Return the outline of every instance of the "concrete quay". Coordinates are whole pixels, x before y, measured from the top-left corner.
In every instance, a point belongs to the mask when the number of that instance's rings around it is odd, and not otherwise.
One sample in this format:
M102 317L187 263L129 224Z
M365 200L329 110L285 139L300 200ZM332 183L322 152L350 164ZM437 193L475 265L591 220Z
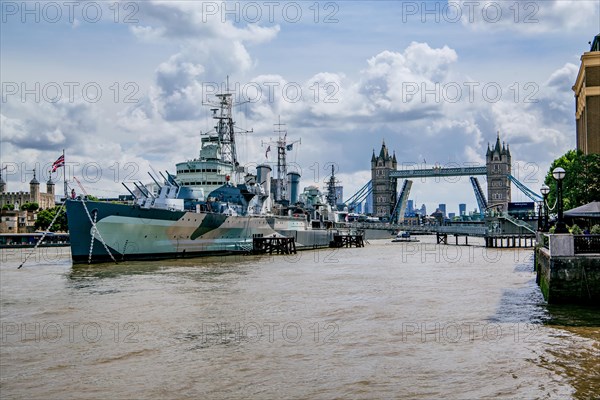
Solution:
M535 260L536 280L547 302L555 304L564 303L572 303L590 305L600 305L600 235L543 234L539 232L535 253Z

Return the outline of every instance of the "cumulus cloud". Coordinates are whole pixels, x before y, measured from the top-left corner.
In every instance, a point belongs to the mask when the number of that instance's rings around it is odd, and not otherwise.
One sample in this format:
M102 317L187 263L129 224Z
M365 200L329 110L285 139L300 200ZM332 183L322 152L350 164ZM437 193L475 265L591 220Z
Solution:
M42 150L59 149L68 144L79 143L82 137L94 134L98 117L94 109L88 104L82 101L70 102L66 100L62 100L55 103L37 102L22 103L16 100L11 99L5 103L4 111L7 115L2 115L2 141L21 148L32 148ZM8 117L8 115L18 115L18 117Z
M554 88L561 91L569 91L573 85L576 79L579 69L579 67L571 63L568 63L554 72L553 72L547 81L546 86Z
M420 119L439 112L440 105L423 102L420 92L422 87L434 87L434 82L443 81L447 76L450 65L457 60L456 52L446 46L436 49L432 48L426 43L419 43L413 42L402 53L387 51L381 52L367 61L368 67L362 71L363 78L360 83L360 91L370 103L372 111L381 110L404 113L407 119Z
M247 49L247 45L265 42L275 38L280 29L278 25L267 27L256 24L236 25L231 21L226 19L216 10L226 6L226 2L221 3L197 1L191 2L148 1L140 7L142 21L140 25L131 27L133 34L144 41L169 41L179 43L181 50L159 65L156 71L156 96L150 100L157 103L153 106L167 121L194 120L201 115L201 105L206 98L205 92L208 85L222 81L225 76L239 76L250 70L255 64ZM140 111L136 107L132 111Z
M515 31L523 33L539 34L543 33L572 31L584 27L597 27L597 22L600 17L599 12L598 2L593 0L558 0L536 1L522 0L506 2L502 1L486 0L477 2L467 1L450 2L456 5L460 12L462 24L474 30ZM454 18L454 12L451 17L446 18Z
M277 25L267 27L254 24L236 25L231 19L225 18L226 10L230 10L240 6L240 2L188 1L175 2L171 1L145 1L140 7L140 15L141 23L131 28L132 32L139 37L146 40L160 38L195 42L201 40L222 39L233 41L251 43L259 43L271 40L276 36L281 28Z

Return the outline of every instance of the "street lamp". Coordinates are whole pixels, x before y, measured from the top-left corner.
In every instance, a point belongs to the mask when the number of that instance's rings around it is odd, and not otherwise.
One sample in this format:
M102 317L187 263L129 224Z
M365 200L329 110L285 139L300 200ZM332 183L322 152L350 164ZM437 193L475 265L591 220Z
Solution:
M543 197L543 210L544 214L542 231L544 232L548 232L548 212L549 214L547 203L547 199L550 189L547 185L543 184L540 190L540 191Z
M561 167L557 167L552 172L553 176L557 183L557 197L558 217L555 230L555 233L569 233L563 220L563 203L562 182L566 174L565 170Z

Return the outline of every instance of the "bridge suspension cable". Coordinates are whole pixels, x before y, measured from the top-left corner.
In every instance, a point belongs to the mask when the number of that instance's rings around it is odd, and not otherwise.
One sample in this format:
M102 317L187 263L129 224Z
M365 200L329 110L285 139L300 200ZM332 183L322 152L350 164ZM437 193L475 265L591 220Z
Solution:
M361 189L359 189L356 193L343 203L344 205L348 206L349 209L353 208L358 204L365 200L372 192L372 181L368 181Z
M533 201L536 202L542 201L542 196L541 196L535 192L528 188L522 183L520 181L510 174L506 174L511 182L529 198Z

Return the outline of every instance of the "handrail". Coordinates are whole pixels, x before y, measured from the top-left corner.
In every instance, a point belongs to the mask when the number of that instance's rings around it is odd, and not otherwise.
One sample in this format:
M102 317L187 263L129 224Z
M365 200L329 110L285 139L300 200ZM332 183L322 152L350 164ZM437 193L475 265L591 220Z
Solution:
M528 224L522 221L520 221L513 217L505 213L501 214L503 215L499 215L500 218L503 218L509 221L514 225L525 229L529 231L534 234L537 232Z

